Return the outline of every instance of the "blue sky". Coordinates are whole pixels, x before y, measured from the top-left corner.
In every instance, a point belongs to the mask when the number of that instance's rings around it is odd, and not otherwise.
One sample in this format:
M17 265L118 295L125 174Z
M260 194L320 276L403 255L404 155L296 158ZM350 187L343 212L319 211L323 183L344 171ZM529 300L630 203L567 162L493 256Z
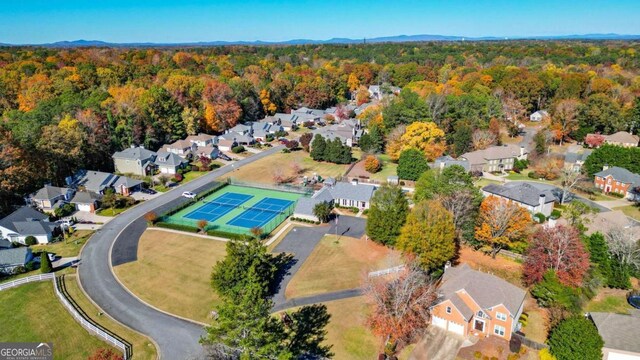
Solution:
M257 40L278 41L301 38L314 39L326 39L334 37L367 38L392 35L433 34L471 36L503 36L560 35L594 33L640 34L640 0L584 0L580 1L522 0L437 0L410 1L406 0L322 0L240 1L86 0L82 1L70 0L0 0L0 43L43 43L64 40L88 39L115 42L181 42L227 40Z

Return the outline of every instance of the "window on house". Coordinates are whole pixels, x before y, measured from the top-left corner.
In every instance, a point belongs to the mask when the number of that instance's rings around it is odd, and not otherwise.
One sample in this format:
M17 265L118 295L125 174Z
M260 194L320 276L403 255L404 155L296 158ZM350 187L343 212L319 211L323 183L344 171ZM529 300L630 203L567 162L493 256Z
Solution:
M477 314L478 317L484 317L484 313L482 311L478 311Z
M496 315L496 317L498 320L505 321L507 320L507 315L500 312L497 312Z
M505 327L499 325L495 325L494 328L494 334L501 336L504 336L505 334Z
M446 308L446 312L447 314L451 314L452 310L452 308L448 306Z

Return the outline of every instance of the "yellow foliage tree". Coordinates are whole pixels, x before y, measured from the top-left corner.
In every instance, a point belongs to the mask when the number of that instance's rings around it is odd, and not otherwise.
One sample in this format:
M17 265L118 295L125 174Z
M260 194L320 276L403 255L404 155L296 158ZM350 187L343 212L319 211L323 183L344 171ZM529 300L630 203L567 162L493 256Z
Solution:
M402 151L412 148L417 149L423 152L428 160L432 161L443 154L446 148L445 134L434 122L414 122L406 127L404 134L398 139L388 141L387 152L393 161L398 159Z
M277 108L276 104L273 103L270 98L270 94L269 90L265 89L261 90L259 95L261 103L262 103L264 111L269 115L273 115L276 112Z
M353 73L351 73L348 78L347 83L350 91L352 92L358 89L360 85L360 81L357 76Z

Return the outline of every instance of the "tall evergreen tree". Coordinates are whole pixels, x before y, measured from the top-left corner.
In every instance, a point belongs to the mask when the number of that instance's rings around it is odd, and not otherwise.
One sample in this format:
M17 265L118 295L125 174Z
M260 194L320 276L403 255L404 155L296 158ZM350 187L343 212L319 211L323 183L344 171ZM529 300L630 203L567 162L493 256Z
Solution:
M310 155L313 160L318 161L322 161L326 160L325 158L325 154L327 150L327 143L322 135L316 134L311 144L311 148Z
M551 352L558 360L573 360L577 359L586 360L598 360L602 359L602 348L604 343L595 326L592 321L583 316L575 316L563 321L553 330L549 339L549 343Z
M378 189L372 197L366 225L366 232L369 237L375 241L387 245L394 245L402 227L405 223L408 211L408 203L401 187L389 185L385 184Z
M41 252L40 261L41 266L40 268L42 273L48 273L52 272L52 264L50 260L46 251Z
M407 149L402 152L399 159L398 164L397 172L398 176L402 179L409 180L417 180L423 173L429 169L428 163L424 155L420 150L414 149Z

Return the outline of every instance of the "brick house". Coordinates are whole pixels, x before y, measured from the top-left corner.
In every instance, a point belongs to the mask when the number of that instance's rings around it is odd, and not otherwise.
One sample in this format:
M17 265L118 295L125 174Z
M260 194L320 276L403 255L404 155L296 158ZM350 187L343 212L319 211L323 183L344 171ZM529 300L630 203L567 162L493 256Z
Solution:
M471 269L466 263L457 267L446 267L438 293L439 297L431 308L431 324L462 336L472 335L480 337L497 336L509 341L513 332L517 331L519 318L523 310L526 291L515 286L495 276Z
M618 167L612 167L604 166L602 171L595 174L594 181L594 186L600 189L605 193L614 193L619 194L630 200L634 200L640 198L640 195L638 189L640 186L640 175L633 173L626 169Z

